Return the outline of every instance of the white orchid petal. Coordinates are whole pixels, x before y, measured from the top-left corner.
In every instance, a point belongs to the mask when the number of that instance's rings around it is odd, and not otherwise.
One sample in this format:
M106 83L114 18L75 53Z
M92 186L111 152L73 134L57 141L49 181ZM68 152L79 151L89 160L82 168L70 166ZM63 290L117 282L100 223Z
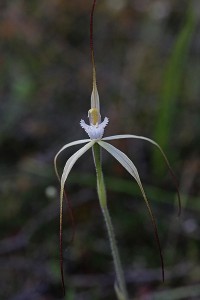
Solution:
M151 139L143 136L132 135L128 134L124 134L122 135L116 135L102 138L102 140L106 140L109 141L119 139L131 138L135 139L139 139L147 141L156 146L160 151L165 159L166 162L168 166L170 166L167 158L164 152L161 147L160 147L158 143L157 143Z
M56 155L58 157L59 154L64 150L69 147L74 146L80 144L86 143L90 141L90 139L82 139L84 140L79 140L71 142L65 145L60 149Z
M63 193L64 185L67 178L73 166L78 159L79 158L94 145L95 141L91 141L88 143L72 155L67 161L65 165L61 179L61 194Z
M151 208L142 185L138 172L135 166L132 161L128 158L128 156L118 149L112 145L103 141L98 141L98 144L101 146L111 154L135 179L140 189L142 194L149 213L152 223L154 230L155 236L159 250L162 268L162 274L164 280L164 267L162 254L158 233L156 222Z
M178 186L178 182L170 164L163 150L159 145L158 143L157 143L153 140L149 138L142 136L133 135L127 134L123 134L125 135L118 135L106 137L102 138L102 140L106 140L109 141L118 139L131 138L144 140L149 142L155 146L157 147L162 155L167 166L173 179L175 186L177 194L179 208L178 213L179 216L181 212L181 202L179 190Z
M85 143L90 142L90 139L86 139L82 140L78 140L73 142L71 142L63 146L57 153L54 158L54 168L57 176L60 181L60 177L58 173L57 164L57 159L59 155L60 155L62 151L72 146Z
M112 145L108 143L102 141L98 141L99 145L103 147L106 150L121 164L135 179L139 186L145 201L148 208L149 209L150 209L148 201L142 185L137 169L133 163L128 157L128 156L118 149Z
M93 146L95 142L94 141L90 141L89 143L84 146L72 155L67 161L65 165L61 179L60 197L60 211L62 215L63 198L64 190L64 186L68 176L71 170L75 163L78 159L79 158L88 150Z
M164 152L160 146L156 142L149 138L143 136L139 136L135 135L123 134L125 135L118 135L106 137L102 138L102 140L107 140L109 141L119 139L131 138L144 140L149 142L157 147L160 151L163 156L166 163L170 170L171 170L171 167L167 158Z
M128 158L126 154L125 154L121 151L112 145L108 143L102 141L98 141L99 145L103 147L105 149L120 162L127 171L134 177L137 182L138 179L140 183L139 175L137 170L135 166L132 161Z
M88 140L91 141L76 152L68 159L64 168L63 173L61 179L60 198L60 246L61 260L63 260L62 249L62 236L63 210L63 204L64 188L65 182L73 166L78 159L79 158L88 150L94 145L94 141L92 141ZM68 144L65 146L63 147L75 145L82 142L82 143L86 141L85 140L73 142ZM61 268L62 278L63 281L63 265ZM57 174L57 175L60 181L60 179L58 173ZM55 163L55 169L56 167L56 161ZM57 173L57 168L56 171Z
M142 136L127 134L124 134L120 135L116 135L102 138L104 139L102 140L114 140L118 139L131 138L140 139L148 141L151 143L155 144L153 145L158 145L157 143L149 138Z

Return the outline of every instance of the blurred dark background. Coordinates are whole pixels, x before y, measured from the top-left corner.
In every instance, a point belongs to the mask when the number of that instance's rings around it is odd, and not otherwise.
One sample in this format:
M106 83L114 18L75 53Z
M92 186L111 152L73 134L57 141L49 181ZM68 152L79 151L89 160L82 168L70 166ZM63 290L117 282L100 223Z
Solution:
M146 142L126 140L113 143L128 154L137 166L156 217L166 266L166 282L162 284L159 256L148 213L137 186L120 166L103 151L104 172L108 191L108 200L131 299L200 299L200 210L199 193L200 171L200 103L199 98L200 54L200 5L199 1L169 0L97 0L94 24L94 39L98 86L101 101L102 115L111 119L104 135L128 133L142 135L155 139L166 152L179 181L183 209L181 217L177 218L177 203L174 184L158 151ZM79 125L80 118L87 120L92 85L89 43L89 19L92 0L42 0L11 0L0 2L0 116L1 121L0 138L0 196L0 299L23 300L42 300L61 299L62 293L59 264L59 186L53 168L53 157L64 144L74 140L88 138ZM114 277L111 254L95 188L95 172L90 150L74 167L67 183L67 190L72 204L76 226L75 241L70 245L72 230L67 210L64 214L64 264L66 280L66 300L116 299L113 288ZM59 161L60 172L66 160L79 147L74 147L64 153Z

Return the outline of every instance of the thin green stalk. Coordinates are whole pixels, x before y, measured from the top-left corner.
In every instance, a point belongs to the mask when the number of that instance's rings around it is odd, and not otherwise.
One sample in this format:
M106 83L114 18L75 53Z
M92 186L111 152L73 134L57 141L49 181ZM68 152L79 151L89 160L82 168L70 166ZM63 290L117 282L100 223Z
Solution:
M107 203L106 192L103 175L102 171L101 160L101 151L100 147L96 142L93 148L93 154L97 177L97 190L101 209L105 220L107 232L108 232L109 239L111 250L114 262L114 264L117 280L117 284L115 285L115 289L117 296L118 300L128 300L128 295L127 291L123 272L117 246L113 227L110 215L108 210Z

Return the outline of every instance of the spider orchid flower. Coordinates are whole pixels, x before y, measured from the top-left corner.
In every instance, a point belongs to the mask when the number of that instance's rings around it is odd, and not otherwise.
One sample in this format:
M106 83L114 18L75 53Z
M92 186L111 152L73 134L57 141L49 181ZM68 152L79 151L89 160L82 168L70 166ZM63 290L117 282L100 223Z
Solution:
M81 144L86 144L69 158L66 163L60 180L61 186L60 197L61 205L62 207L63 196L65 183L72 168L76 162L80 157L97 143L100 146L109 152L132 176L136 181L140 189L148 209L154 225L155 227L155 224L152 212L141 182L139 174L136 167L132 161L128 157L125 153L121 151L106 141L110 141L120 139L137 139L146 141L152 144L157 147L163 157L166 164L174 180L176 187L178 197L179 205L179 210L178 215L180 215L181 207L180 198L177 181L173 171L165 154L160 146L156 142L149 138L142 136L127 134L119 135L115 135L107 137L103 137L105 127L106 127L109 121L107 117L104 118L103 122L101 122L100 108L99 103L99 97L96 82L93 87L91 98L91 108L88 112L89 121L90 125L86 124L84 120L80 120L80 125L85 131L88 135L90 139L84 139L71 142L65 145L59 150L54 159L54 164L57 176L59 177L57 169L57 159L60 154L65 150L70 147Z
M136 167L126 154L106 141L110 141L120 139L137 139L146 141L152 144L157 147L163 157L166 164L173 178L176 185L177 192L179 204L179 215L181 210L180 197L177 184L176 179L168 160L161 147L154 141L146 137L128 134L108 136L109 137L103 137L105 127L106 127L109 121L106 116L101 123L101 118L99 104L99 97L97 89L96 84L94 84L92 93L91 98L91 108L88 113L89 121L89 126L83 119L80 122L81 127L85 130L89 137L89 139L84 139L71 142L63 146L56 155L54 160L54 164L57 176L59 178L57 167L57 159L60 154L65 150L70 147L81 144L86 144L73 154L67 161L64 168L60 181L60 197L61 225L62 223L62 207L64 191L64 187L67 179L71 170L78 159L86 152L97 144L104 149L110 153L130 174L136 181L140 189L148 210L152 223L154 230L155 236L159 250L161 260L162 270L162 276L164 281L164 267L163 260L156 222L148 200L141 182L139 174Z
M103 121L101 119L99 97L96 82L96 72L94 60L93 37L93 16L96 0L93 0L90 23L90 38L91 56L93 69L93 87L91 97L91 107L88 113L89 120L89 124L86 124L84 120L80 120L80 125L90 137L87 139L83 139L71 142L65 145L59 150L54 159L54 163L55 171L60 182L60 251L61 273L63 287L65 291L63 268L62 243L62 219L64 191L65 184L72 169L77 160L87 151L92 148L97 177L97 188L99 200L106 224L116 273L116 280L115 289L118 300L128 300L128 294L126 288L124 277L119 256L118 250L115 239L113 227L107 206L106 191L103 178L100 150L102 148L109 152L127 171L136 181L146 204L152 223L160 257L162 270L162 277L164 282L164 266L162 253L158 233L156 222L150 205L145 193L137 168L129 157L123 152L108 142L119 139L137 139L146 141L154 145L160 152L174 180L177 190L179 205L179 215L181 208L180 197L176 178L171 168L167 158L160 146L154 141L146 137L128 134L109 136L104 138L104 131L109 121L106 116ZM58 173L57 164L57 160L60 154L65 150L71 147L80 144L85 144L68 159L64 167L61 179Z
M123 278L121 265L118 252L115 241L113 239L114 234L112 234L113 231L111 222L106 205L106 195L101 168L99 149L101 147L110 153L126 170L136 181L146 204L152 223L160 257L162 270L162 277L164 282L164 266L162 253L155 218L141 182L139 174L136 167L130 158L125 153L118 149L108 142L119 139L134 139L143 140L149 142L158 148L173 178L176 186L179 204L179 213L180 215L181 208L180 197L176 180L176 178L171 168L167 158L161 147L154 141L146 137L128 134L115 135L106 137L103 137L105 128L108 124L109 120L106 116L102 122L101 121L98 90L97 92L96 82L93 87L91 99L91 108L88 113L89 120L89 124L86 124L84 120L80 120L80 126L85 130L89 137L89 139L85 139L74 141L65 145L59 150L54 159L54 165L57 176L60 181L60 244L62 249L62 222L63 201L64 193L65 195L64 187L71 170L78 159L87 151L92 148L97 174L97 188L102 210L105 218L111 245L117 277L117 281L115 285L115 289L118 299L127 300L128 296ZM57 168L57 160L59 155L65 150L71 147L80 144L86 144L68 158L64 168L60 179ZM61 266L62 282L64 287L64 282L63 267ZM95 158L95 154L99 159L99 164ZM62 255L62 251L61 249L61 265L63 260Z

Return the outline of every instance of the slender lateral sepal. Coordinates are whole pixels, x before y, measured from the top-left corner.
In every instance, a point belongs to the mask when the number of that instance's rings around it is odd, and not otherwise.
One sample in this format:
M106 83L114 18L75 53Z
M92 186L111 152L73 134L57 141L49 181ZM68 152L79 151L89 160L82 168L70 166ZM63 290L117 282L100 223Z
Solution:
M64 279L63 262L63 255L62 228L63 205L60 205L60 224L59 237L60 243L59 241L60 247L59 245L60 251L60 263L61 279L63 290L63 295L65 295L65 283ZM57 164L57 160L59 155L66 149L72 146L85 143L90 142L89 138L84 140L80 140L69 143L63 146L57 153L54 158L54 166L55 172L59 182L61 181L58 171ZM64 197L66 200L69 213L72 224L73 231L70 243L71 242L73 241L75 233L75 226L73 214L70 202L67 197L65 190L63 188L63 193Z
M63 196L64 186L68 176L73 166L78 159L79 158L88 150L94 145L95 141L91 141L88 143L72 155L67 161L65 165L61 179L61 184L60 199L62 203Z
M154 215L151 208L150 204L147 198L140 179L138 172L135 166L131 160L121 151L112 145L103 141L98 141L98 144L101 146L111 154L134 178L136 181L140 189L142 194L149 213L152 223L155 235L155 237L159 251L161 264L162 270L162 278L164 282L164 264L162 252L159 238L158 231Z
M152 144L157 147L157 148L160 152L162 155L166 165L172 177L176 190L178 201L178 216L180 216L181 212L181 201L180 194L178 186L178 182L176 177L168 160L166 155L163 150L159 145L159 144L152 140L152 139L142 136L133 135L127 134L123 134L125 135L118 135L106 137L102 138L102 140L107 141L129 138L138 139L150 142Z
M83 139L85 140L80 140L69 143L63 146L57 153L54 158L54 167L56 175L59 181L60 181L60 177L58 173L57 162L58 156L66 149L72 146L75 146L76 145L85 143L90 142L90 139Z
M65 192L64 191L64 186L68 176L73 166L78 159L79 158L88 150L94 145L94 141L90 141L89 143L84 146L80 149L68 159L65 165L64 169L60 182L61 186L60 191L60 255L61 271L61 275L63 290L65 294L64 272L63 269L63 253L62 248L63 241L62 237L63 217L63 197ZM58 177L59 178L58 172L56 173ZM76 144L78 142L77 140ZM56 167L56 162L55 165Z

